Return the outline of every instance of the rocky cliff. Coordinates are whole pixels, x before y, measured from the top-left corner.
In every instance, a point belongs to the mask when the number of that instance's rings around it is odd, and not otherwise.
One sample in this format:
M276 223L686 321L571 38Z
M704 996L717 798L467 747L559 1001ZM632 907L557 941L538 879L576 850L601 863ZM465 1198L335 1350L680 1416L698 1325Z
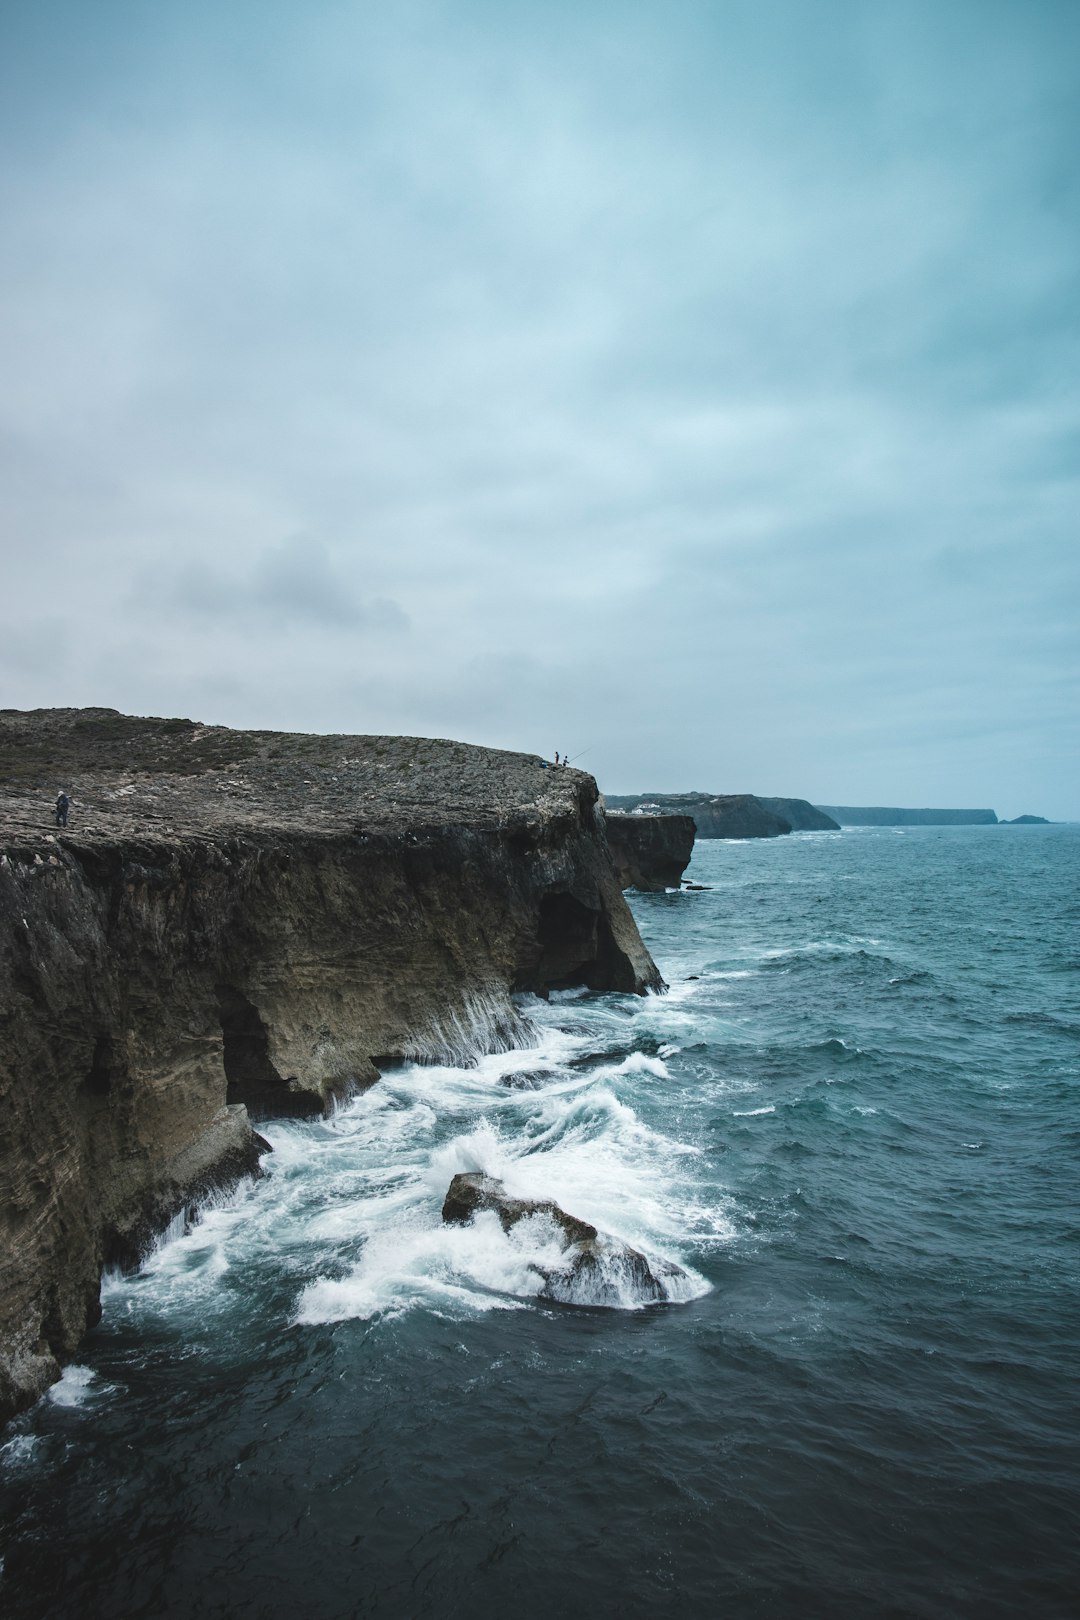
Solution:
M680 887L683 872L691 859L695 837L695 822L691 816L630 814L615 812L607 816L607 834L620 887L649 891Z
M759 802L768 810L788 822L793 831L838 831L840 826L833 818L807 800L779 797L760 797Z
M662 984L619 891L593 778L575 770L547 770L533 757L422 739L241 733L179 721L141 720L101 709L0 714L0 1418L39 1394L97 1316L101 1266L136 1259L152 1233L206 1190L256 1170L260 1146L248 1116L320 1111L377 1079L379 1060L457 1058L529 1042L528 1025L512 994L577 984L639 993ZM52 824L51 805L61 787L75 798L67 830Z
M605 795L608 808L633 812L640 809L649 814L692 816L698 838L740 839L779 836L792 831L790 822L775 813L754 795L692 793L677 794Z

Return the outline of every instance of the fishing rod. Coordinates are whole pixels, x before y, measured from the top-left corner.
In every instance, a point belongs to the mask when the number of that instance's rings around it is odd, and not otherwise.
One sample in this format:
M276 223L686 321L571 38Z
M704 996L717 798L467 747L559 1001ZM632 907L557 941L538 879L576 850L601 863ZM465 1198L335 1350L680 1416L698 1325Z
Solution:
M582 750L568 759L564 759L564 764L570 764L584 756L584 754L588 753L593 745L589 745L586 749Z

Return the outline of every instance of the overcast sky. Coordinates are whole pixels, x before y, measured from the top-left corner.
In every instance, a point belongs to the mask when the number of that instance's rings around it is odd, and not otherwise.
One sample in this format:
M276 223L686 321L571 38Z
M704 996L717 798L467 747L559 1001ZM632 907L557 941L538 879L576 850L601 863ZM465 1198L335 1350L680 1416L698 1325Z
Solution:
M1075 0L652 0L333 4L320 0L0 0L0 534L0 705L91 704L256 727L443 735L546 753L567 749L611 791L704 789L800 795L824 802L966 805L1080 818L1080 4Z

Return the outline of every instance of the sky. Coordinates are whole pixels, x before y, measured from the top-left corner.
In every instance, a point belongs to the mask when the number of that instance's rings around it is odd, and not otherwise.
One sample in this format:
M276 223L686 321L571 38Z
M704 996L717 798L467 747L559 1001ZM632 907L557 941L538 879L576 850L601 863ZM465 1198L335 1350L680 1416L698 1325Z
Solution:
M826 803L980 806L1080 820L1080 5L1074 0L576 0L332 3L327 0L0 0L0 706L90 705L280 730L414 733L573 756L608 789L790 794Z

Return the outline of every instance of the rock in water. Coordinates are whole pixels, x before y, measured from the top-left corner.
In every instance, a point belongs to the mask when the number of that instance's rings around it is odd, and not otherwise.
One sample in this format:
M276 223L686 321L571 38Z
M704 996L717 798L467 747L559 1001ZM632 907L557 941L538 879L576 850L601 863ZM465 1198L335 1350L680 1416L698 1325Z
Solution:
M680 1285L690 1280L681 1268L668 1261L647 1259L641 1252L617 1238L599 1232L595 1226L568 1213L552 1200L517 1199L508 1194L502 1181L476 1172L456 1174L443 1203L442 1218L447 1223L464 1224L481 1211L493 1211L508 1234L519 1222L532 1218L548 1219L560 1233L564 1251L564 1264L558 1267L533 1267L544 1279L540 1297L566 1304L623 1309L674 1300L683 1293Z

